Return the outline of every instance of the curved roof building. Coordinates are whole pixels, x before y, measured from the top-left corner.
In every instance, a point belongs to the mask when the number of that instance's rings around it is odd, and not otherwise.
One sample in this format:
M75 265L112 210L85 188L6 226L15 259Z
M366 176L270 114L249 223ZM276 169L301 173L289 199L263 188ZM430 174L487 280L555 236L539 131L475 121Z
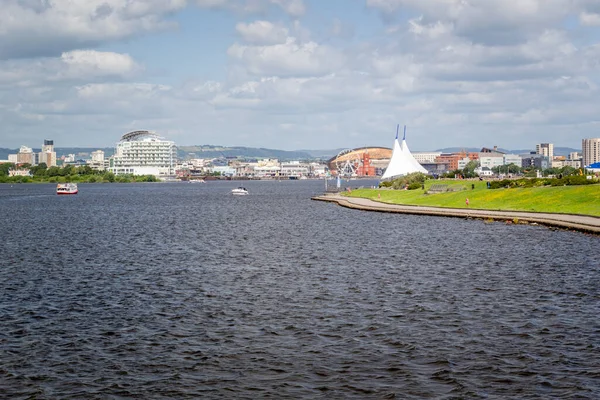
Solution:
M122 135L121 140L116 144L115 154L110 160L110 166L109 170L117 175L122 174L166 176L174 175L174 170L177 154L177 149L175 143L165 139L154 132L142 130L136 130Z
M377 167L385 168L391 157L392 153L392 149L384 147L362 147L344 151L328 160L327 164L330 170L336 171L341 164L348 162L357 162L363 159L366 152L372 164Z
M124 134L121 138L120 142L133 141L140 141L156 139L163 139L159 135L154 132L150 131L142 130L138 130L136 131L132 131Z

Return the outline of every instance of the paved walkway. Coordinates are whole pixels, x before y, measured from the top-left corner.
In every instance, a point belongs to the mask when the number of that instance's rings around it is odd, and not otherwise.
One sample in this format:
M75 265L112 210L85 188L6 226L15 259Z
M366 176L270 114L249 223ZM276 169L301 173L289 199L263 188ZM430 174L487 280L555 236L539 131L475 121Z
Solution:
M479 209L461 209L421 206L400 205L384 203L367 199L347 197L336 194L326 194L311 198L315 200L333 202L345 207L369 211L389 212L411 214L428 215L452 217L473 218L512 221L516 219L521 223L526 222L577 230L591 233L600 234L600 218L591 216L563 214L510 211L483 210Z

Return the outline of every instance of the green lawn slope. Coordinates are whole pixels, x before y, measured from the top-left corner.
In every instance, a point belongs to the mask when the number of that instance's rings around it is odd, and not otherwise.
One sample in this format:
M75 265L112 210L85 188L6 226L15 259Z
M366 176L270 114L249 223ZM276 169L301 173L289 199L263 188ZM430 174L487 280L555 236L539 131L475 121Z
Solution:
M467 208L465 200L469 199L469 208L478 209L558 213L600 216L600 185L567 186L500 189L487 189L486 181L454 181L440 181L428 180L425 185L425 190L361 189L354 190L350 193L344 193L348 196L366 198L387 203L396 204L430 206L452 208ZM432 184L462 185L465 190L454 192L430 194L424 194ZM475 189L471 189L471 184L475 184Z

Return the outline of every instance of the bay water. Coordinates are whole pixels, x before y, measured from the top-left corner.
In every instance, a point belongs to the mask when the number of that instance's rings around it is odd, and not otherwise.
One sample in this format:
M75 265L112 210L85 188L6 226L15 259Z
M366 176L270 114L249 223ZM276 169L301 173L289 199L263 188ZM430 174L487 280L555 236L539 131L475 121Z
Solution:
M325 190L323 181L250 181L240 182L117 184L80 184L78 196L55 196L55 185L0 185L0 393L11 399L69 399L304 398L495 399L600 398L600 241L597 236L540 227L459 219L357 211L309 199ZM231 196L231 190L241 184L249 190L249 196Z

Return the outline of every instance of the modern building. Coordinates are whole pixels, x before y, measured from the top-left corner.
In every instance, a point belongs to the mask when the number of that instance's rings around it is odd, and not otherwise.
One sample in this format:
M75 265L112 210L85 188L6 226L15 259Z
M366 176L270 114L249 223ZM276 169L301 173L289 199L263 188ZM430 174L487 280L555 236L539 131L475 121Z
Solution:
M588 139L582 139L582 154L583 152L582 161L583 166L588 166L595 163L600 162L600 138L592 138Z
M444 153L435 159L436 163L444 164L448 164L448 170L453 171L464 168L465 165L470 161L475 161L479 160L479 153L475 152L470 152L463 151L456 153Z
M542 155L549 158L549 160L553 160L554 154L554 145L551 143L542 143L536 145L536 154Z
M150 131L139 130L130 132L123 135L117 144L115 150L115 154L110 158L109 165L109 171L116 175L127 174L139 175L170 176L175 175L175 168L177 153L176 145L173 141L169 141Z
M521 166L522 164L522 157L518 155L514 154L504 154L503 159L504 165L508 165L513 164L517 166Z
M441 175L451 170L450 167L450 162L446 161L436 161L432 162L428 162L422 163L420 164L427 170L429 174L434 175Z
M531 168L535 168L543 170L550 168L551 164L550 159L546 156L539 154L531 154L522 157L521 167L526 169Z
M420 164L429 163L434 163L437 157L441 156L443 154L440 152L414 152L412 153L414 157Z
M229 166L214 166L210 168L210 171L214 173L220 173L221 176L226 176L231 177L235 176L236 172L236 168Z
M498 167L504 165L504 154L499 154L501 153L495 154L491 153L488 155L480 155L479 159L480 165L483 168L494 169L492 168Z
M55 152L53 140L49 140L45 139L40 153L38 153L38 161L41 165L41 163L45 163L48 167L57 166L56 152Z
M87 161L87 164L90 168L101 171L107 169L107 160L105 159L105 155L104 151L100 150L96 150L96 151L91 152L90 156L91 156L90 160Z
M280 172L280 177L295 177L297 178L303 176L308 176L310 168L308 164L302 163L298 161L293 161L289 162L281 163Z
M564 166L569 166L575 168L581 168L582 164L582 157L580 153L576 152L570 152L568 156L564 163Z

